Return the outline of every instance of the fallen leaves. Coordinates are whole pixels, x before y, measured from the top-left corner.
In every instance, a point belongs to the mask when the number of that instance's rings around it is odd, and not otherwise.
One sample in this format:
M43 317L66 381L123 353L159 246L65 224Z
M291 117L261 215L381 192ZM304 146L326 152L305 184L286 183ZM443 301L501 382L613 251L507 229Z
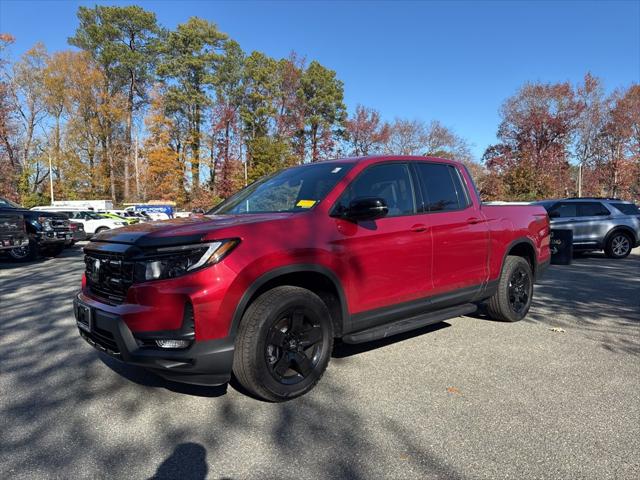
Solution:
M452 394L458 395L462 396L462 392L456 387L451 386L446 388L447 393Z
M564 333L565 333L565 330L559 327L555 327L548 329L553 332Z

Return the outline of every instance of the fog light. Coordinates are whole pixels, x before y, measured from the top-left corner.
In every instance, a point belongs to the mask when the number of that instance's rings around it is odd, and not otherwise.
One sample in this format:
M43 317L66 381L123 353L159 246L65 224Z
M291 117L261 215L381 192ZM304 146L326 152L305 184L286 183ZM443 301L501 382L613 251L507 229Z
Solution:
M156 340L156 344L161 348L172 349L176 349L185 348L189 346L191 342L188 340L166 339L162 339L160 340Z

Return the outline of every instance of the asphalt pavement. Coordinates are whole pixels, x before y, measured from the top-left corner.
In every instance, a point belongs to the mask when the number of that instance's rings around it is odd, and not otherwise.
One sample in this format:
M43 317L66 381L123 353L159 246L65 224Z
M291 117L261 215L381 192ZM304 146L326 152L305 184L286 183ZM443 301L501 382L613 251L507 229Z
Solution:
M72 299L79 286L83 263L79 248L67 250L60 257L22 265L0 261L0 479L75 478L278 479L487 479L640 479L640 248L626 260L614 261L596 253L576 258L571 266L553 266L535 291L535 302L527 319L514 324L490 321L481 315L461 317L383 341L354 346L338 345L322 382L306 396L283 404L270 404L250 398L232 386L215 388L193 387L167 382L141 369L125 366L94 350L79 337L72 312Z

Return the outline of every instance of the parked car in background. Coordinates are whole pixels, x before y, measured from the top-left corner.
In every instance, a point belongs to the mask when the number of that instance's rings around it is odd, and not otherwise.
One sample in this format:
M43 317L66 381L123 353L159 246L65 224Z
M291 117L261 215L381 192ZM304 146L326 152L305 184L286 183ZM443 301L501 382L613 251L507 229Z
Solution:
M123 217L119 215L107 212L97 212L98 214L99 215L105 218L108 218L119 221L123 221L128 225L139 223L139 219L138 218L130 217Z
M28 245L28 238L25 225L24 217L21 213L17 212L12 209L3 209L0 205L0 251L4 251L18 247L22 247Z
M168 219L173 218L174 211L173 206L169 205L151 204L141 204L127 207L125 210L131 212L144 212L145 216L146 216L152 220L164 220Z
M608 257L618 259L627 257L633 248L640 245L640 211L634 203L612 198L586 198L582 197L536 202L547 210L552 228L561 229L568 229L573 231L573 250L588 251L604 250Z
M72 238L68 217L59 213L28 210L4 198L0 198L0 212L23 215L25 227L28 237L28 243L21 246L7 250L9 256L17 261L27 261L37 259L40 255L51 256L57 256L64 248L66 243Z
M70 228L72 232L72 238L71 245L72 245L79 241L85 241L88 237L84 229L83 223L74 221L70 221Z
M74 300L74 310L80 335L95 348L129 364L143 366L171 380L204 385L218 385L228 381L232 373L251 394L272 401L284 401L308 392L320 379L330 359L334 338L353 344L384 338L472 312L484 301L492 318L515 322L525 317L532 302L534 282L550 263L548 215L541 206L484 206L464 165L445 159L388 156L345 159L294 167L257 181L204 215L137 225L104 233L85 247L85 268L81 291ZM407 376L415 365L408 361Z
M141 211L139 212L135 212L131 210L108 210L107 213L111 213L119 216L123 218L129 218L136 219L140 222L147 222L152 220L146 213Z
M74 222L82 223L86 234L91 237L103 231L122 227L128 224L122 219L117 220L109 218L104 218L94 211L78 210L68 207L43 206L31 208L35 211L40 211L57 212L65 215Z

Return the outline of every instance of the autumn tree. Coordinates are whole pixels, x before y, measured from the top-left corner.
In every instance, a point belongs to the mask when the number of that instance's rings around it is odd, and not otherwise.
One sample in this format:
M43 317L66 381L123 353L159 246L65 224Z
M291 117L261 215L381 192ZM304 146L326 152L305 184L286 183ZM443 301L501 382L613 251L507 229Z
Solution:
M245 92L243 80L245 55L238 43L229 39L224 46L224 53L214 77L216 100L212 113L212 119L210 177L209 182L211 192L216 193L216 171L221 170L220 187L220 194L224 199L238 189L234 178L240 161L241 151L241 133L239 110L242 104Z
M174 201L180 204L184 203L186 199L182 178L183 170L178 153L175 148L171 146L172 134L175 126L170 118L166 115L165 95L157 88L152 95L149 112L145 119L145 124L148 132L148 136L144 144L144 156L146 160L145 179L146 189L145 193L151 198Z
M345 121L345 125L347 142L351 154L356 156L369 155L380 152L388 141L391 133L391 128L389 124L381 121L379 112L374 109L358 105L353 116L349 118Z
M639 194L640 152L640 85L635 84L625 91L615 91L608 100L609 107L601 129L598 135L598 154L592 165L593 170L592 177L595 181L591 188L595 193L606 196L632 198Z
M501 110L502 120L498 130L499 145L489 147L485 153L484 158L490 173L501 176L506 184L505 192L509 199L528 200L565 196L570 193L569 186L570 182L569 147L581 109L571 85L567 83L551 84L536 83L523 86L518 92L504 103Z
M167 108L186 118L187 140L190 148L191 180L194 188L198 188L200 184L201 143L205 109L211 105L210 91L215 84L215 72L223 56L223 48L228 35L219 31L216 25L201 18L191 17L187 22L177 26L176 30L167 33L160 46L160 62L156 71L167 83Z
M327 157L333 150L335 138L343 136L343 123L346 117L346 108L343 102L343 84L337 77L335 71L326 68L316 61L312 61L302 75L300 81L300 87L298 91L299 98L303 103L307 139L310 151L310 161L315 162Z
M0 194L18 201L17 180L16 174L19 166L18 153L18 148L15 137L16 131L16 126L15 111L11 97L10 77L5 69L9 66L9 62L6 58L6 50L14 41L14 37L8 34L0 33L0 146L0 171L4 174L0 176Z
M112 91L124 91L127 99L127 111L125 137L126 152L123 163L123 194L125 199L130 199L130 166L132 162L133 147L132 128L136 111L145 100L147 87L151 79L159 29L155 14L147 11L138 6L96 6L92 8L79 6L78 12L79 26L74 37L69 38L70 43L91 53L94 58L103 68Z
M38 190L49 177L48 167L43 165L43 154L46 147L44 140L37 135L47 115L44 92L43 80L48 54L43 44L38 43L22 55L19 61L14 64L8 79L8 85L10 108L15 111L16 126L15 133L15 173L18 178L18 189L23 196L37 197Z

